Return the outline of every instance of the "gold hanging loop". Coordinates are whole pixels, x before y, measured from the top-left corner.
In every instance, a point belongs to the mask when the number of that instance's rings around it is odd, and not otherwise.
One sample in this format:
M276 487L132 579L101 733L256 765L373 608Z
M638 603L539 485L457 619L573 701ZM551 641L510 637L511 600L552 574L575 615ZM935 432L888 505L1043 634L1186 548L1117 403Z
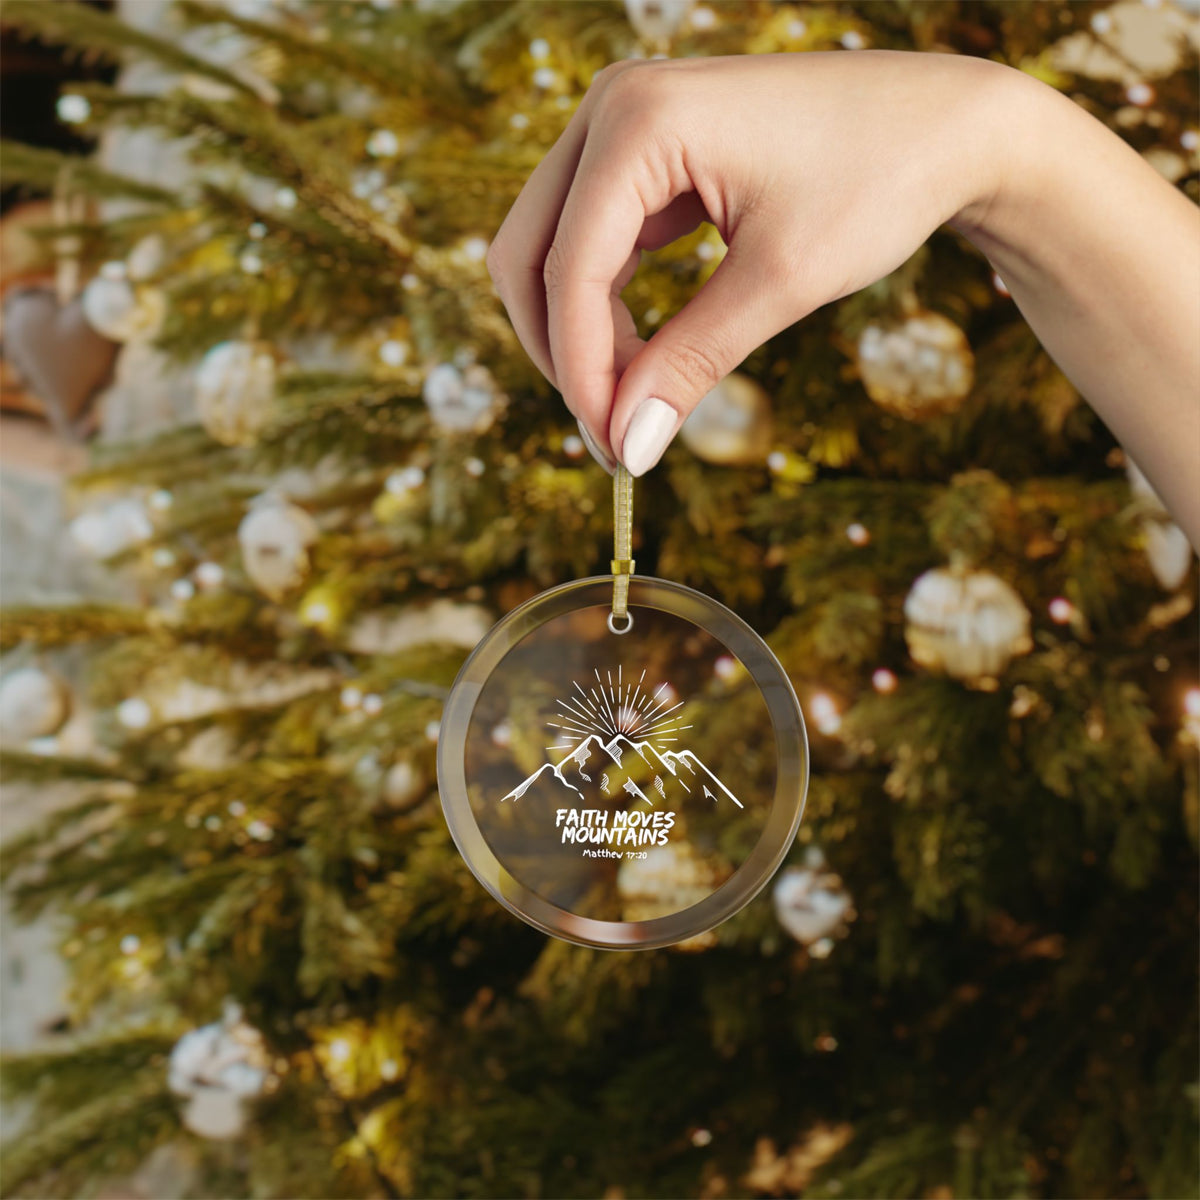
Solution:
M613 591L612 610L608 618L608 628L615 634L627 633L632 627L633 619L628 610L628 597L630 580L635 568L632 551L633 495L633 479L624 466L618 465L613 479L614 555L611 565L613 577Z

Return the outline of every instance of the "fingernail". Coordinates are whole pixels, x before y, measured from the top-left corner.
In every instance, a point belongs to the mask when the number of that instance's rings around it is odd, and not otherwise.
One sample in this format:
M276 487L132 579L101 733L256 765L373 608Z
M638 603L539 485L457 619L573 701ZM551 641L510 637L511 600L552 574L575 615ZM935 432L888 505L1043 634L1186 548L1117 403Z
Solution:
M622 458L627 469L632 476L639 477L656 464L668 446L676 430L679 416L673 407L659 398L651 397L641 402L628 426L622 445Z
M581 421L577 421L580 436L591 455L610 475L614 473L616 468L616 463L597 443L587 428Z

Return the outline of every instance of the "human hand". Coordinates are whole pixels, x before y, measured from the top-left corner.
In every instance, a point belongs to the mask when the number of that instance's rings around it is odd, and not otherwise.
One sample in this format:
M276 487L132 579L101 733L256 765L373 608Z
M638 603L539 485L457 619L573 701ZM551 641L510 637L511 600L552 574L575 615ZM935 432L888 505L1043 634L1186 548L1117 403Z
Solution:
M1019 74L983 60L945 55L859 52L616 63L599 74L564 133L532 175L491 246L488 267L522 344L541 371L559 389L596 457L611 469L617 456L635 476L653 467L700 398L760 344L816 308L878 280L901 264L939 225L988 200L1003 167L994 132ZM729 250L706 286L647 342L641 340L619 292L635 274L642 250L660 248L708 220L715 224Z

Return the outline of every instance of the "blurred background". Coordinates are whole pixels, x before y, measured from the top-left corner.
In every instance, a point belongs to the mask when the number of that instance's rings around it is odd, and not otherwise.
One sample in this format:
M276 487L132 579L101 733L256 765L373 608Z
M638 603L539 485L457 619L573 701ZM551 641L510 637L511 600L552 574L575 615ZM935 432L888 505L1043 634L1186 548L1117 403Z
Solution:
M945 231L890 277L781 334L714 390L637 494L637 565L729 603L771 642L808 715L814 770L803 827L773 887L710 936L659 952L607 953L549 941L495 905L458 857L439 809L434 767L442 703L461 661L497 618L542 588L609 569L611 484L514 338L483 265L490 236L602 66L622 57L894 48L988 56L1036 75L1096 115L1193 200L1198 197L1197 12L1194 2L610 2L7 0L3 10L3 356L0 725L4 745L3 1186L5 1195L124 1197L1183 1197L1197 1194L1197 578L1191 550L1137 470L1038 345L984 258ZM710 276L725 249L708 225L651 257L625 293L646 337ZM663 871L622 893L631 913L677 906L688 881Z

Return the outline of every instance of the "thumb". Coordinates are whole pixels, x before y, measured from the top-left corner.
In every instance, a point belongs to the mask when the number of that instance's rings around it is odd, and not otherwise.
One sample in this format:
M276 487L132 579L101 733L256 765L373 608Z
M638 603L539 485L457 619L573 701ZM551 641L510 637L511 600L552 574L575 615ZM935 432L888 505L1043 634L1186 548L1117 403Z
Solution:
M779 257L778 246L768 254L739 252L732 245L724 261L699 293L643 346L630 362L617 387L609 433L610 443L632 476L641 476L658 462L682 424L703 397L758 346L802 316L806 310L790 294L779 269L766 264Z

